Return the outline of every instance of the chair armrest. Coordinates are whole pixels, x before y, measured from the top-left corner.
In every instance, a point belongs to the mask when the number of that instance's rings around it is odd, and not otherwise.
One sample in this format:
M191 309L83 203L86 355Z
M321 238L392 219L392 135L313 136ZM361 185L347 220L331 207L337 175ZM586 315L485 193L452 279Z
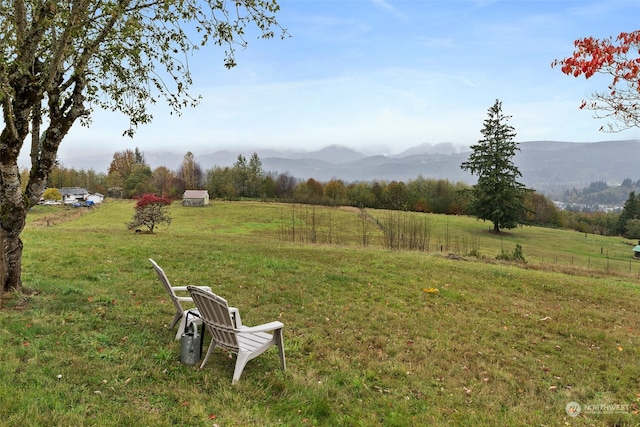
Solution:
M243 327L241 319L239 310L235 307L228 307L230 313L234 322L234 326L235 328L239 328Z
M271 331L279 329L282 329L284 325L278 321L274 321L265 324L253 327L243 327L239 329L236 329L236 332L241 334L244 333L249 333L264 332Z
M193 302L193 299L190 297L186 297L176 296L176 298L178 301L185 302Z
M175 292L176 291L188 291L187 286L172 286L172 290ZM196 286L194 287L208 291L208 292L212 292L210 287L206 286Z

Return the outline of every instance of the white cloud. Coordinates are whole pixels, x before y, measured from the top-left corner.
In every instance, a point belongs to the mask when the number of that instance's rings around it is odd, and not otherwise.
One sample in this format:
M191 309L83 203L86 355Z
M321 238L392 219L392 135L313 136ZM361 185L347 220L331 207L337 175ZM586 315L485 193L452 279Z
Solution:
M384 0L372 0L373 3L380 8L388 12L395 17L401 20L407 20L408 18L405 14L401 12L395 7L391 5L388 1Z

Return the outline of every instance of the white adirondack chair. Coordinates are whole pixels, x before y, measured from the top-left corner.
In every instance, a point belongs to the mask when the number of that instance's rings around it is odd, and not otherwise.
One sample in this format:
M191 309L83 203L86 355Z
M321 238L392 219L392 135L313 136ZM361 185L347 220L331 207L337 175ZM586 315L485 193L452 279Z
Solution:
M193 307L185 310L182 303L188 303L193 306L193 299L188 295L187 286L172 286L164 271L153 259L148 258L169 295L172 302L176 308L176 312L169 328L173 328L180 321L178 329L175 339L178 340L187 328L194 322L197 326L202 325L202 321L199 316L197 308ZM241 324L240 313L235 307L229 307L235 322ZM207 286L199 286L197 287L211 292L211 288ZM187 312L194 313L187 316ZM175 294L177 292L181 293L181 295Z
M282 371L286 370L283 336L283 323L276 321L253 327L248 327L234 322L229 313L229 308L226 300L210 292L191 286L187 286L202 319L212 337L208 350L200 368L203 368L214 349L218 346L237 354L237 358L232 383L235 384L239 379L248 361L258 356L274 345L278 347L281 367Z

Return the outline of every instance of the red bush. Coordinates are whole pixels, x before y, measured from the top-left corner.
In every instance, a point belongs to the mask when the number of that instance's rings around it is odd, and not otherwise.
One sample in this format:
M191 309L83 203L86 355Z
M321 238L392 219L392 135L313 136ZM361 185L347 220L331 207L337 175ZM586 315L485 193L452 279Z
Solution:
M162 205L166 206L171 205L172 201L170 198L163 197L148 193L141 196L136 197L137 201L135 208L136 210L143 209L150 205Z

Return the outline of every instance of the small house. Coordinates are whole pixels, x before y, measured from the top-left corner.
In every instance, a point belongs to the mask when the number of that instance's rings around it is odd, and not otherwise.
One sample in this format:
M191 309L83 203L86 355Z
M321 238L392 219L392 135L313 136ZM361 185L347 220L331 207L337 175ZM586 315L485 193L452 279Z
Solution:
M62 202L65 204L72 204L82 202L86 200L90 193L84 188L74 187L64 187L59 190L62 196Z
M209 195L207 190L186 190L183 195L183 206L204 206L209 204Z
M640 260L640 244L633 248L634 256L635 258L639 258Z

